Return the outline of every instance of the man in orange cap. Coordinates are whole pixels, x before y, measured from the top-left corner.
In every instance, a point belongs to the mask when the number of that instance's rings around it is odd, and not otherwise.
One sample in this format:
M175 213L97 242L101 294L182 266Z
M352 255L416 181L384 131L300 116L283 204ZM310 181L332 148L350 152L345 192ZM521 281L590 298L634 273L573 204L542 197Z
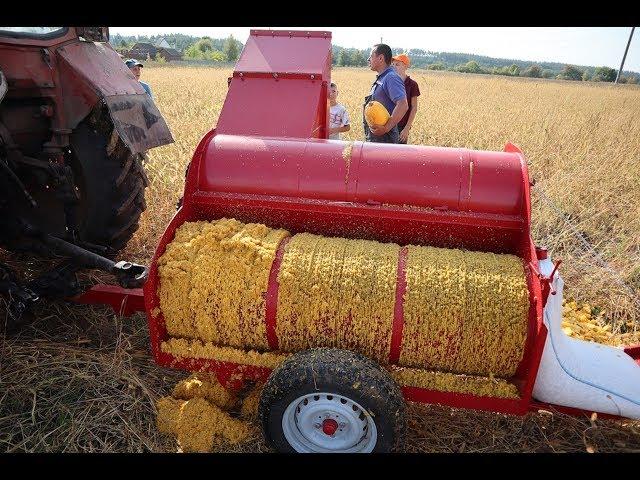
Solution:
M418 107L418 97L420 93L418 84L406 74L406 70L410 67L410 61L409 56L403 53L392 57L392 66L404 82L409 109L397 125L400 131L400 143L407 144L409 133L416 115Z

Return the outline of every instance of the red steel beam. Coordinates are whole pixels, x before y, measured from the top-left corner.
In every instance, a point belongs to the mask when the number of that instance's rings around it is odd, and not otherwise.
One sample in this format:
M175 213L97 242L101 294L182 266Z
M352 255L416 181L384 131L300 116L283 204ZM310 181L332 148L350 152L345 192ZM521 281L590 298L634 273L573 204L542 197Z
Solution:
M131 289L127 289L114 285L106 285L100 284L73 298L71 300L77 303L92 304L105 304L111 306L115 313L124 316L130 316L137 312L145 312L143 288Z

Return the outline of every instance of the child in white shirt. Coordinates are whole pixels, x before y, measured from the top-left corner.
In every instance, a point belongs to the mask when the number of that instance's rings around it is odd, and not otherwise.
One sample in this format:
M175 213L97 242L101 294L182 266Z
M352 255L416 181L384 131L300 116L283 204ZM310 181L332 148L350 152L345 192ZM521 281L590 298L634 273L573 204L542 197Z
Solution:
M341 136L340 133L350 131L350 121L348 113L346 109L343 105L337 103L338 90L335 83L331 83L329 90L330 111L329 120L329 139L341 140Z

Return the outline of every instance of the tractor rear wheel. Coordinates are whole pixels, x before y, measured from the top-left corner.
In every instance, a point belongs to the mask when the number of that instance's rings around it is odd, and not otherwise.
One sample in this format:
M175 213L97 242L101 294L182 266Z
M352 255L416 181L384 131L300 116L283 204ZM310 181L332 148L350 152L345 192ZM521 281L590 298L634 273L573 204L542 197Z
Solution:
M366 357L349 351L329 348L318 348L294 354L273 371L263 390L259 406L259 416L265 438L270 445L280 452L323 453L352 453L387 452L400 450L405 428L405 404L400 388L387 372Z
M96 119L90 117L79 125L73 132L70 140L71 146L72 162L79 171L75 174L81 197L80 202L80 229L82 240L109 248L106 255L112 256L124 248L137 229L140 217L146 206L144 195L149 182L144 171L143 154L133 154L119 137L106 111Z
M37 204L35 208L25 200L25 196L13 182L7 182L0 173L0 206L7 207L5 215L24 220L44 232L57 237L69 239L69 227L74 228L78 236L71 240L102 255L113 257L124 248L137 229L140 216L146 207L144 195L148 182L143 166L144 154L135 154L125 145L114 127L107 109L98 107L71 132L68 147L64 149L64 162L71 172L64 172L64 182L48 173L43 175L42 169L22 166L18 171L18 175ZM24 247L23 242L10 236L4 246L10 250L21 251ZM67 209L63 199L68 199Z

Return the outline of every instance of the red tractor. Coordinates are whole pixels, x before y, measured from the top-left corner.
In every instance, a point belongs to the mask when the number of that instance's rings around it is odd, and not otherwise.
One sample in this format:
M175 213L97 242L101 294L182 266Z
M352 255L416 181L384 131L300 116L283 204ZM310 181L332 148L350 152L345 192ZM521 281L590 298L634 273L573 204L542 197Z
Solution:
M0 291L24 300L22 304L42 293L43 286L55 287L62 272L71 273L81 267L100 268L115 273L122 285L140 285L146 274L146 268L125 262L114 263L110 259L125 246L136 230L145 205L144 195L148 182L143 165L145 151L174 141L168 127L152 100L109 44L108 27L0 27L0 246L11 251L30 251L46 256L59 254L71 259L46 276L24 288L8 267L0 266Z

